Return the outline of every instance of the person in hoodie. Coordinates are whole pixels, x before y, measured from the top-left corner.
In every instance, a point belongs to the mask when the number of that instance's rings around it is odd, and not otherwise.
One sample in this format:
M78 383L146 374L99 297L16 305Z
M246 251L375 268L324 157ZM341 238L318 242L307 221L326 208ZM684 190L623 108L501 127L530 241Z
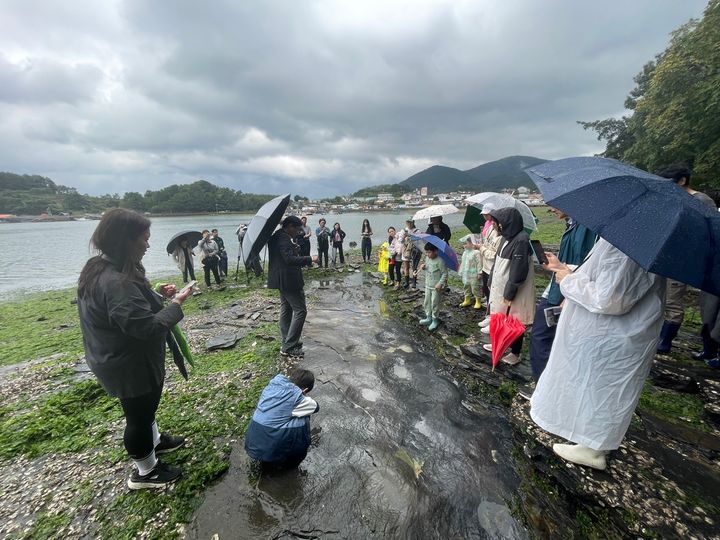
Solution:
M491 218L497 223L499 232L503 239L497 252L490 278L490 292L489 309L490 313L508 313L526 325L532 324L535 308L534 271L528 234L524 231L523 218L516 208L501 208L490 212ZM520 355L524 334L516 339L511 345L509 354L502 358L503 362L513 365L521 361ZM484 349L492 352L492 343L483 345Z
M276 375L264 389L247 430L245 438L245 450L249 456L267 466L282 468L296 467L305 459L311 441L310 434L310 415L319 412L319 404L306 395L313 389L315 378L311 371L299 368L292 371L288 377L281 374Z

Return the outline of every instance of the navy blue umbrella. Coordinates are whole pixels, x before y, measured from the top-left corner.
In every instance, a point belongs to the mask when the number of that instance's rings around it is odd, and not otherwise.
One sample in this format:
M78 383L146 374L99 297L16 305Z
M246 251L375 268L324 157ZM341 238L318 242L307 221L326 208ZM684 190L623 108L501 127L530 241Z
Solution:
M720 215L708 205L697 200L671 181L611 159L595 157L576 157L549 162L528 168L526 172L539 188L547 204L559 209L596 233L627 255L647 271L678 280L720 296Z
M414 233L409 236L413 241L421 244L423 247L425 243L431 243L437 247L439 256L443 259L447 267L451 270L457 271L459 267L457 255L453 248L440 238L436 236L424 233Z

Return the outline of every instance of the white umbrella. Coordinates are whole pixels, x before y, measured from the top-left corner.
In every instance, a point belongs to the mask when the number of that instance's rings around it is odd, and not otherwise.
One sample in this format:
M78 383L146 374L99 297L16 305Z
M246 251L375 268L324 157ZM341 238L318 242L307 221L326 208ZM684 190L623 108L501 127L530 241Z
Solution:
M516 208L520 213L523 219L524 228L529 232L537 230L537 225L535 217L531 209L523 202L509 195L493 192L483 192L471 196L465 199L465 203L469 203L478 208L482 211L484 205L493 205L493 209L508 208Z
M443 205L433 205L422 209L415 213L413 217L414 220L430 219L430 218L434 217L447 215L459 212L459 211L454 205L450 204Z

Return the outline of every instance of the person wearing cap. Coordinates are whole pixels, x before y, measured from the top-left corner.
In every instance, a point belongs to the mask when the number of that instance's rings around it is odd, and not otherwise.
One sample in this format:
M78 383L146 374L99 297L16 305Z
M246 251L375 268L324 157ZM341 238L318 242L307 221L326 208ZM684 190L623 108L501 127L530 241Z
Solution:
M416 288L417 276L417 271L422 255L422 251L415 246L411 236L420 232L416 227L413 218L409 217L405 222L404 235L402 239L403 244L401 256L403 269L404 279L403 286L406 290L409 286L410 278L413 277L414 288Z
M274 233L268 243L269 262L268 281L268 289L279 289L281 304L280 308L279 323L282 338L281 355L297 358L304 356L300 340L307 312L304 290L304 280L301 268L317 262L317 256L300 256L300 247L295 240L303 227L302 221L296 216L290 215L281 222L281 228Z
M426 231L426 235L427 234L433 235L441 239L447 243L449 243L451 236L451 231L448 225L443 222L442 216L434 216L430 218L430 222Z

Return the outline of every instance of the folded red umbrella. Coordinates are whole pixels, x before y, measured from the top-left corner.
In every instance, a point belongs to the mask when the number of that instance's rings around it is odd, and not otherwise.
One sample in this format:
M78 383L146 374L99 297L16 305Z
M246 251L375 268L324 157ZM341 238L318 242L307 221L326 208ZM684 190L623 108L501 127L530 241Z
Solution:
M494 370L504 353L518 337L524 333L525 329L524 324L514 317L509 315L510 307L508 306L506 313L492 313L490 321L490 335L492 347L492 368Z

